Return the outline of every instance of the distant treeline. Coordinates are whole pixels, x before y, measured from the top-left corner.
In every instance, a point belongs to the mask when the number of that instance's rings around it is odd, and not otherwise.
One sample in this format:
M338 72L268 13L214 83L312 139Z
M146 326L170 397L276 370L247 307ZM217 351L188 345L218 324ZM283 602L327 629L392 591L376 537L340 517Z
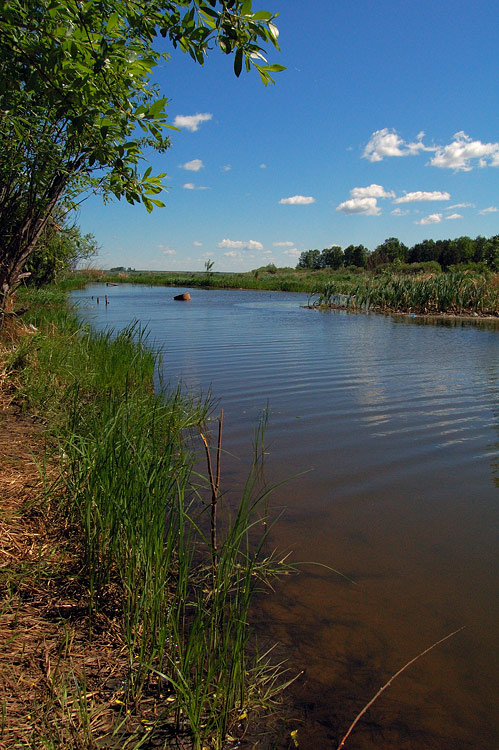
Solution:
M350 245L343 250L340 246L334 246L322 250L312 249L302 253L297 265L297 269L322 269L327 268L338 269L342 267L354 266L371 270L387 264L414 263L436 263L444 270L457 264L481 264L495 271L499 271L499 234L489 238L479 236L474 239L464 235L455 239L437 240L427 239L409 248L397 238L393 237L387 239L371 252L362 245Z

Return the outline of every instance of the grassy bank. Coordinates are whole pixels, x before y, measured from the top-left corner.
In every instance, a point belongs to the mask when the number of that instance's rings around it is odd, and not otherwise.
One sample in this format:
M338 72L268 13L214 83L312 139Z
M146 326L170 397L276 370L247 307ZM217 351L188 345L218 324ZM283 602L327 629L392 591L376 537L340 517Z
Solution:
M212 405L208 399L188 397L178 390L154 394L151 381L157 362L142 331L135 326L117 335L83 330L65 304L63 292L53 288L31 294L24 325L9 323L3 331L2 361L5 399L33 421L46 445L36 452L44 487L2 517L3 524L35 525L31 546L40 550L28 559L11 554L0 578L5 600L2 614L9 621L8 636L25 653L30 652L30 629L22 627L25 602L39 602L39 619L50 610L49 620L36 631L39 640L44 667L42 680L30 672L31 694L26 698L26 677L12 669L8 698L3 694L0 743L11 748L163 747L228 748L247 732L249 718L262 707L269 708L282 688L282 676L254 646L248 624L255 591L275 575L286 572L285 565L266 553L265 488L259 486L258 454L237 508L220 513L218 465L221 454L213 448L211 480L205 480L194 471L194 460L207 441ZM18 689L22 710L12 701Z
M239 289L314 293L321 289L331 277L332 272L327 270L309 271L301 271L286 269L267 270L265 268L245 273L198 273L128 272L113 273L101 271L88 271L75 274L66 283L74 284L79 278L81 285L95 280L104 283L130 283L147 285L223 289ZM343 289L350 290L358 277L358 271L345 269L334 273L334 277L337 283L341 283Z
M413 264L399 269L393 267L370 272L360 269L350 268L334 271L325 269L316 271L264 268L252 272L237 274L205 273L159 273L153 272L107 273L99 271L76 274L64 282L73 285L96 281L104 283L134 283L155 286L194 287L228 289L255 289L260 290L301 292L313 295L311 305L322 308L335 307L358 310L411 313L423 315L445 314L491 316L499 316L499 274L486 271L456 268L446 272L437 272L426 269L424 264Z

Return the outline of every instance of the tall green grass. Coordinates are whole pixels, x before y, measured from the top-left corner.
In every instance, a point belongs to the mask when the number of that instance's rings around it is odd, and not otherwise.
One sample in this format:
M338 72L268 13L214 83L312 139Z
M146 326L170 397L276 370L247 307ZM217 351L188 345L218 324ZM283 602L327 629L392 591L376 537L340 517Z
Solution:
M111 601L116 603L128 666L123 678L122 700L130 709L153 691L157 707L157 727L166 726L189 734L194 748L221 747L234 724L255 705L268 704L282 688L281 670L256 652L250 638L249 618L255 592L274 576L287 570L285 563L266 553L268 491L261 483L262 439L255 449L255 460L237 508L227 508L218 522L216 551L210 534L209 487L193 470L200 430L205 431L213 406L209 398L190 397L178 390L153 393L152 378L158 360L148 347L146 335L136 326L117 332L99 333L80 327L75 317L61 305L59 292L51 290L31 295L29 317L34 328L10 354L10 375L16 378L25 406L45 420L60 458L60 478L47 495L47 508L65 518L81 550L82 578L86 588L90 630Z

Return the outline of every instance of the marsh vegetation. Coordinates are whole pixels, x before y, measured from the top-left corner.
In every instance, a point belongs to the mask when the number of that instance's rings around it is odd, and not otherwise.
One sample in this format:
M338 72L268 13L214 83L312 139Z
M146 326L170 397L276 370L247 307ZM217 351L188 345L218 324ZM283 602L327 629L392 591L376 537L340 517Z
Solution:
M52 592L52 606L65 639L64 658L51 655L50 710L43 712L34 707L48 703L47 681L34 684L29 721L18 722L6 709L1 728L2 743L32 742L31 747L92 747L100 743L134 749L154 740L162 746L173 737L183 737L184 746L221 748L231 736L234 741L246 732L249 718L261 707L270 708L284 686L281 671L250 639L249 614L255 591L289 568L266 549L268 526L264 500L268 492L259 471L263 441L256 444L254 461L237 505L214 514L221 497L195 467L195 458L207 441L214 408L210 398L190 398L179 389L154 392L151 384L158 360L147 346L144 332L134 325L117 334L89 332L65 307L63 292L49 288L30 295L30 327L16 332L3 348L4 369L20 409L36 415L46 431L47 451L39 459L45 490L21 514L37 513L49 518L51 527L59 530L60 542L71 554L71 570L63 570L60 560L41 559L27 578L20 575L21 564L14 560L2 569L1 583L7 594L4 613L14 619L34 578L43 578ZM113 633L100 657L101 669L89 668L104 632ZM90 659L71 658L73 640ZM13 625L16 639L30 639ZM215 450L220 477L220 448ZM61 602L57 598L62 578Z

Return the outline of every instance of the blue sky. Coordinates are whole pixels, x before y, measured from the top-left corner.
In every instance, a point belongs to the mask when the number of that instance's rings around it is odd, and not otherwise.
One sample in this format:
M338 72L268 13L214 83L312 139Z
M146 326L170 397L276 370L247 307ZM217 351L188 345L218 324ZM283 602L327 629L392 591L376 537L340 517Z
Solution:
M256 72L235 78L231 60L214 51L202 68L177 50L154 74L169 102L169 121L182 127L171 134L172 146L164 155L151 154L154 172L167 172L166 206L148 215L144 207L90 198L80 209L79 222L84 232L93 232L102 248L95 265L104 268L121 265L154 270L202 270L208 257L215 262L214 270L249 270L271 262L279 266L295 266L302 250L361 243L372 250L387 237L396 236L408 245L425 239L499 234L499 58L497 44L499 5L491 0L417 0L337 2L326 0L254 0L253 8L278 12L281 52L270 52L269 61L286 65L287 70L276 75L276 86L263 87Z

